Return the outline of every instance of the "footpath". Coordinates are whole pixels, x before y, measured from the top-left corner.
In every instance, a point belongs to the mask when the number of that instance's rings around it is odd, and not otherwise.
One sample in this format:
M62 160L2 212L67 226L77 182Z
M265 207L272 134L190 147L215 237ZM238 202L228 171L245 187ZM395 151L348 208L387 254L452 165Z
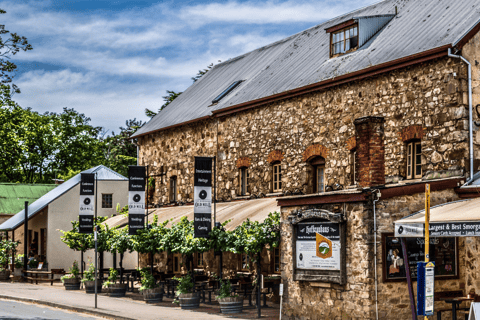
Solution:
M45 305L52 307L118 320L147 319L167 319L171 320L182 319L191 319L200 320L213 319L211 320L232 319L223 316L201 312L197 312L178 308L147 304L142 301L136 301L129 298L113 298L98 294L97 303L98 308L94 309L95 301L95 294L86 294L83 290L79 291L67 291L62 288L43 285L35 285L24 283L14 283L0 282L0 299L14 300Z

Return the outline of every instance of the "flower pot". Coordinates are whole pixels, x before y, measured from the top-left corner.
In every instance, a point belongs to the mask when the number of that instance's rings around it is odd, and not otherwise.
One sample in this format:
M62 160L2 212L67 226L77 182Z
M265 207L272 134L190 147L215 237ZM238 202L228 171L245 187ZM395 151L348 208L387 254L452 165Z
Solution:
M95 292L95 281L85 281L84 284L85 288L85 292L88 294L94 294ZM97 293L101 293L102 289L102 281L98 280L97 281Z
M125 297L127 286L126 284L109 284L108 287L108 292L110 297Z
M14 271L14 275L15 277L19 277L22 276L22 269L20 268L15 268Z
M67 279L63 279L65 290L80 290L80 279L78 278L65 278Z
M221 312L221 313L226 314L241 313L243 310L243 296L236 296L238 297L233 297L219 298L218 301L220 306Z
M162 302L163 300L163 287L159 287L151 289L146 289L142 291L143 296L146 303L155 303Z
M180 294L178 297L181 309L194 309L199 307L200 301L200 297L199 293L186 293L184 294Z
M10 280L10 271L8 270L2 270L4 271L0 271L0 280Z

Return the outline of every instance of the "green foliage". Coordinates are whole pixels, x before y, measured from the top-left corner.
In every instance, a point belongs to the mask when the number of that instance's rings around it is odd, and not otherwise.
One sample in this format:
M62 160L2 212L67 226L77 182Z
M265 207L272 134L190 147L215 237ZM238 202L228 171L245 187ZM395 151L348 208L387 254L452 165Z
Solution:
M0 271L1 271L8 268L8 264L11 256L15 254L17 246L18 246L19 242L4 239L0 241Z
M118 276L118 272L116 269L112 268L110 268L109 271L109 275L106 282L105 280L104 284L103 282L103 287L108 287L108 285L115 284L117 280Z
M177 277L173 277L174 280L178 281L178 284L176 290L176 296L178 296L181 294L192 293L193 291L194 285L191 274L188 274L184 276L179 278Z
M71 249L75 251L85 252L95 247L93 234L87 234L79 233L79 221L71 221L72 227L71 231L66 231L60 230L62 233L61 240ZM99 252L106 252L110 251L109 240L113 232L108 226L102 224L108 217L97 217L95 223L99 230L97 239L98 243L97 244Z
M211 249L211 243L208 239L202 238L194 238L194 222L189 220L184 215L180 221L172 226L163 239L162 243L164 251L175 253L181 253L185 255L190 256L197 252L205 252Z
M109 252L123 254L128 251L131 252L134 250L134 243L131 235L128 234L128 227L123 227L125 228L111 230L111 234L107 242L109 247Z
M63 181L66 181L75 176L81 172L81 170L73 170L70 168L68 168L67 171L68 172L64 174L60 174L59 173L58 178L65 180Z
M220 285L217 295L216 299L220 299L230 297L236 297L239 295L237 294L232 294L232 288L230 280L225 280L218 278L216 279L218 280Z
M147 108L145 111L146 116L151 118L158 114L161 111L166 107L182 93L183 92L178 92L167 90L167 95L162 97L164 99L165 103L159 108L158 112L155 112Z
M148 289L153 289L157 287L156 281L152 274L150 273L149 268L144 268L140 270L141 278L141 283L142 285L139 289L139 291L142 291Z
M20 93L19 89L12 81L17 67L14 63L10 61L11 57L21 51L28 51L33 49L31 45L27 41L26 37L20 36L16 33L12 33L5 29L5 25L0 25L0 35L8 35L7 37L3 36L0 36L0 93L1 105L10 105L14 103L11 100L14 93ZM4 14L7 12L1 9L0 10L0 14Z
M83 283L89 281L94 281L95 279L95 268L93 264L90 264L88 269L84 271L83 275L83 279L80 281Z
M18 254L15 259L15 268L20 269L22 269L24 265L23 257L24 259L24 254Z
M28 261L28 266L31 268L29 269L34 269L38 267L39 262L34 258L35 259L32 259Z
M65 279L69 279L78 278L79 276L79 272L80 274L77 261L74 261L72 265L73 266L69 268L69 274L65 275L61 277L61 281L64 282Z
M154 253L164 251L165 244L166 240L165 238L169 231L166 227L168 220L160 224L158 222L158 216L154 216L154 219L151 225L147 228L142 230L138 230L137 234L134 238L134 250L140 253Z

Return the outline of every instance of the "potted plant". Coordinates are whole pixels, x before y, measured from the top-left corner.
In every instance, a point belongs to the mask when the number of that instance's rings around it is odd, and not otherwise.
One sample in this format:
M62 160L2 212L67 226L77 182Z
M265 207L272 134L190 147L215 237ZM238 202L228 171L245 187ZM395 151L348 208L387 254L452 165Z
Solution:
M24 261L23 263L24 255L22 254L18 254L15 259L14 266L14 276L17 277L23 276L22 275L22 270L24 266Z
M182 309L194 309L199 307L200 301L200 297L198 293L193 293L194 284L191 276L192 275L188 274L180 278L174 277L174 280L179 281L176 290L176 295Z
M90 264L89 268L85 271L83 275L83 279L80 281L84 284L86 293L91 294L95 293L95 269L93 264ZM101 280L100 282L97 278L97 293L101 293L102 285Z
M243 309L243 296L239 296L238 294L233 294L231 284L229 280L224 280L217 278L219 282L220 286L216 299L217 299L220 305L221 312L225 314L241 313Z
M13 241L9 240L1 240L0 243L0 280L9 280L10 278L10 270L8 270L8 265L10 258L15 252L17 245L18 247L18 242Z
M65 275L61 277L61 281L64 283L65 289L66 290L80 290L80 283L79 270L77 261L73 261L75 262L71 265L73 266L69 268L69 274Z
M148 268L140 269L141 277L141 281L142 285L138 290L142 292L145 303L153 303L162 302L163 298L163 286L158 286L155 279L151 273L149 272Z
M109 296L114 297L125 297L127 286L126 284L116 283L118 276L118 272L115 268L110 268L109 275L109 276L106 282L104 282L103 287L108 289Z

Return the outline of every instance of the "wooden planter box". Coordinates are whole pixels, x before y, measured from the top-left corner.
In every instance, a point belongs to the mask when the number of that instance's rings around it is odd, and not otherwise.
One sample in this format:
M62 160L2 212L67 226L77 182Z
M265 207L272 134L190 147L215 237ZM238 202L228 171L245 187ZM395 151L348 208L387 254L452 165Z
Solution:
M85 288L85 292L88 294L94 294L95 292L95 281L85 281L84 284ZM101 293L102 291L102 281L98 280L97 281L97 293Z
M200 301L200 297L199 293L188 293L184 294L180 294L178 297L180 304L181 309L194 309L199 307Z
M162 302L163 300L163 294L164 292L163 287L159 287L151 289L146 289L142 291L143 296L146 303L155 303Z
M63 280L65 290L80 290L80 283L81 283L79 278L68 278Z
M221 311L221 313L226 314L241 313L243 310L243 296L238 296L236 297L231 297L221 298L217 299L219 303Z
M2 270L4 271L0 271L0 280L6 281L4 280L10 280L10 271L8 270Z
M108 287L108 293L110 297L125 297L127 286L126 284L109 284Z

